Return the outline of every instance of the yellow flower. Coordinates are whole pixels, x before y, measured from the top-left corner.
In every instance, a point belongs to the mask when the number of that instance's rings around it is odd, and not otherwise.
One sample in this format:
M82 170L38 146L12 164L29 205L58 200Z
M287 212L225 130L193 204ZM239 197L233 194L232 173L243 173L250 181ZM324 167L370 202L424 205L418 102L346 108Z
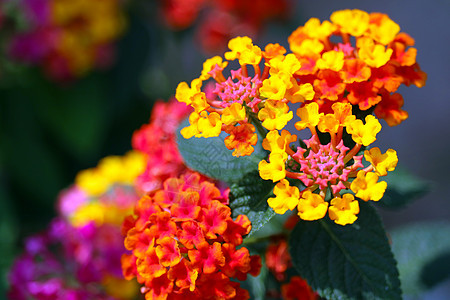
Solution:
M202 111L200 114L200 118L198 122L198 128L201 133L199 136L206 138L219 136L221 132L222 123L220 120L220 116L218 113L214 112L208 115L206 111Z
M244 50L240 55L239 59L239 63L242 65L248 65L246 64L256 65L260 63L262 58L262 53L261 49L257 46L252 45L249 49Z
M376 139L376 135L381 129L381 125L377 119L372 115L368 115L365 120L366 124L363 124L362 120L357 119L347 123L347 132L352 135L352 139L357 143L362 145L367 146L374 142Z
M319 108L318 104L314 102L312 102L302 107L297 110L297 114L301 119L302 120L296 123L295 124L295 128L300 131L301 130L305 129L307 127L313 127L317 126L323 114L318 112Z
M328 206L328 202L325 202L323 198L319 195L311 192L312 191L304 191L298 203L298 214L301 219L309 221L316 220L320 219L324 217L327 211Z
M270 74L273 75L280 73L285 73L291 75L291 76L300 69L301 65L301 64L295 55L291 53L285 56L280 55L272 59L271 59L269 63L266 63L266 65L270 66Z
M207 108L211 106L207 103L206 96L204 92L200 92L195 94L191 97L191 101L192 101L190 105L193 107L195 111L199 113L200 112L207 109Z
M258 114L258 118L262 121L262 125L269 130L280 130L285 127L288 122L292 119L293 115L292 111L289 111L289 107L286 103L268 100L267 100L264 108L261 109Z
M383 176L387 175L387 171L393 171L397 165L398 159L396 151L392 149L388 149L385 154L381 154L380 148L376 147L369 150L364 150L364 155L365 159L371 163L375 169L375 173L379 176Z
M292 135L286 130L282 130L281 134L280 136L277 130L273 130L268 133L263 141L262 145L264 149L270 151L271 153L275 153L282 154L284 159L287 159L286 148L287 147L288 147L290 143L294 142L298 139L296 135Z
M322 132L324 132L337 133L339 128L339 122L336 118L334 114L327 114L321 118L318 124L318 129Z
M342 33L347 33L353 36L358 37L364 34L368 30L369 26L369 14L363 11L356 9L351 10L346 8L346 10L342 10L331 13L330 19L334 24L338 25Z
M185 82L180 82L177 87L175 96L178 101L186 104L189 105L193 102L191 98L196 94L200 92L201 92L202 80L198 78L195 79L191 81L191 87Z
M210 76L212 75L208 74L208 73L214 69L217 66L222 69L226 68L228 66L228 62L227 61L223 61L222 57L218 56L214 56L214 57L207 59L203 64L203 69L199 78L204 81L212 77Z
M192 112L189 117L189 121L190 125L189 126L182 129L181 130L180 132L182 136L186 139L188 139L199 134L200 132L198 128L198 122L200 118L200 115L196 112Z
M337 51L331 50L333 51L328 51L322 54L322 57L318 60L316 64L319 69L328 69L333 71L338 72L343 68L344 64L344 53L341 51Z
M220 116L217 112L212 112L209 116L206 111L202 111L199 115L196 111L190 114L189 119L190 126L183 128L180 132L185 139L188 139L194 136L197 137L206 137L204 138L220 136L219 135L221 131L222 123L220 120Z
M348 123L356 119L356 118L352 113L352 105L348 103L337 102L332 105L332 108L336 119L337 119L340 125L340 126L344 126L344 124Z
M289 76L283 72L278 74L270 77L264 80L263 84L259 90L261 96L271 100L281 100L285 98L286 89L291 85Z
M328 38L336 29L336 25L335 25L330 22L326 20L321 24L319 19L315 18L310 18L305 24L303 29L306 34L311 38L315 39L324 40Z
M356 215L359 213L359 204L357 200L355 200L353 194L344 194L342 198L336 197L331 200L330 206L328 211L330 219L335 221L335 223L342 225L352 224L356 221L357 217Z
M313 86L309 83L298 85L296 80L293 77L291 80L292 84L292 88L286 91L285 97L292 103L304 102L306 100L311 100L314 98L315 92Z
M379 44L375 44L372 39L367 37L357 39L358 56L362 60L368 65L375 68L378 68L385 65L390 59L394 50Z
M245 108L239 103L234 103L230 106L225 108L222 113L222 117L221 119L224 124L229 125L235 125L237 122L245 120L246 116Z
M284 214L288 210L293 210L297 206L299 201L300 195L299 189L296 187L291 187L286 179L282 179L274 188L273 192L276 197L274 198L269 198L268 201L269 206L274 209L277 214Z
M380 13L371 13L370 16L369 32L369 36L378 42L384 45L387 45L392 42L400 30L400 26L389 18L387 15Z
M224 55L227 60L232 60L239 59L242 52L244 52L244 51L252 48L253 44L252 45L252 41L249 37L245 36L243 37L237 36L239 37L234 38L229 41L228 46L231 51L230 52L226 52Z
M303 40L300 44L291 42L290 41L290 45L292 52L301 56L302 57L314 57L320 55L324 48L324 44L318 40L314 39L305 39L307 40Z
M264 160L260 161L258 166L260 175L261 178L267 180L271 180L275 182L285 178L286 174L285 165L285 159L282 154L277 153L269 154L269 163Z
M358 172L357 176L351 184L350 188L354 192L356 196L365 201L369 201L370 200L374 201L378 201L382 198L387 187L387 183L385 181L377 182L379 177L375 173L371 172L366 173L366 172L362 170Z

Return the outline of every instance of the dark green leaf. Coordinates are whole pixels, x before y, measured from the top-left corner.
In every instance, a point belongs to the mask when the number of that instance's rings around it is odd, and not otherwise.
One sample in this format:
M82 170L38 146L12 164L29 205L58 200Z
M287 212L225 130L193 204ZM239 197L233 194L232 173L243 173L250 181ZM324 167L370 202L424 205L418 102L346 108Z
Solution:
M277 214L267 205L267 200L271 193L274 186L273 182L261 179L258 171L246 174L239 182L231 184L230 189L230 206L233 213L233 217L243 214L247 215L252 223L252 230L249 235L249 236L261 229L269 220Z
M380 180L385 180L388 184L387 189L382 199L377 203L380 207L388 209L397 209L401 208L427 193L430 189L430 184L423 180L412 175L408 172L402 169L397 168L394 172L389 172L386 177L381 177Z
M181 125L178 131L177 136L178 148L187 166L212 178L230 183L240 181L245 174L258 169L258 164L261 160L266 158L267 154L261 145L262 137L258 137L259 140L257 145L254 146L255 150L253 154L249 156L237 157L232 156L232 150L228 150L224 143L224 139L228 134L222 133L219 137L207 138L197 138L193 137L189 139L184 139L180 132L181 129L189 125L186 119Z
M433 268L433 264L438 267L434 261L447 257L450 250L450 222L431 222L429 223L420 223L396 229L391 232L392 244L392 249L397 260L404 293L411 296L418 295L433 286L432 282L437 283L444 279L448 276L448 269L443 273L441 278L434 278L430 283L422 280L430 277L425 272L434 272L434 275L438 275L436 269Z
M319 221L308 222L300 220L292 232L289 240L291 257L294 265L301 276L306 279L313 289L317 291L321 296L330 299L401 299L400 282L395 260L389 246L388 240L380 219L375 210L370 204L363 202L360 206L360 212L357 220L353 225L340 226L327 218Z

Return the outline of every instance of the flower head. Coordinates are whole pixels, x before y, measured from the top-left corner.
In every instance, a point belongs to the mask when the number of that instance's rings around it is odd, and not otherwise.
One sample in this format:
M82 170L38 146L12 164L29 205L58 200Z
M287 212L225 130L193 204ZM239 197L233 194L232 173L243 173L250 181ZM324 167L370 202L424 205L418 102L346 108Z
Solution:
M362 146L368 146L375 141L375 135L381 130L381 126L375 117L368 115L365 119L365 124L353 115L351 104L337 102L332 105L333 113L329 114L319 113L319 107L317 103L311 102L298 109L297 113L302 119L295 124L297 129L309 128L312 134L311 138L305 141L296 150L289 145L297 139L284 129L280 136L277 131L270 131L263 142L263 147L270 152L268 161L264 160L259 163L259 170L261 178L277 182L274 191L275 197L269 198L267 203L279 214L283 214L288 210L293 210L297 208L300 218L306 220L315 220L323 218L328 211L331 219L341 225L351 224L356 220L359 209L358 201L354 199L352 194L346 194L341 198L341 193L345 191L353 191L357 197L365 201L371 200L378 201L382 196L386 187L386 182L376 183L378 179L378 173L383 176L394 169L397 162L395 151L390 149L386 154L382 155L377 147L366 152L365 157L372 165L365 168L362 162L363 155L357 155ZM346 146L349 142L344 140L344 135L350 135L353 140L352 148ZM291 185L287 178L298 180L301 184ZM332 199L327 197L328 193L332 195Z
M170 178L166 180L161 190L155 191L140 200L135 209L135 216L125 223L125 247L133 253L122 257L123 272L130 278L135 276L143 286L142 291L148 297L198 297L202 298L217 297L232 299L237 295L246 294L239 285L229 280L233 277L244 280L248 274L259 274L258 262L260 257L251 256L245 247L237 248L242 242L242 236L248 234L251 228L250 222L246 216L242 215L232 220L230 208L226 205L228 200L212 183L202 180L198 174L188 173L179 178ZM211 281L218 285L212 290Z
M401 84L409 85L414 84L419 87L424 85L426 78L425 73L421 71L415 60L417 51L413 48L414 40L404 33L399 33L400 27L385 14L377 13L367 13L357 9L351 10L347 9L333 12L330 18L331 22L325 21L321 24L319 20L313 18L295 30L288 39L291 49L301 64L301 68L293 75L298 82L313 84L315 93L313 101L320 104L320 112L329 113L331 106L330 101L348 102L358 106L360 110L366 111L374 107L378 110L377 116L386 120L390 126L396 125L407 118L407 114L399 109L403 103L399 104L398 97L391 97L397 90ZM387 109L378 109L379 105Z

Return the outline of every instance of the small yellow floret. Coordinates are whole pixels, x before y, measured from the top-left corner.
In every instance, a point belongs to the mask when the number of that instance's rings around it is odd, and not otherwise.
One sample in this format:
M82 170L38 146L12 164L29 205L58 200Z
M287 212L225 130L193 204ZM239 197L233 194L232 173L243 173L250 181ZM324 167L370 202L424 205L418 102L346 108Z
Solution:
M386 14L378 13L371 13L370 16L369 35L375 40L383 45L387 45L393 41L400 30L400 26L389 18Z
M293 117L293 112L289 110L288 104L282 102L274 101L267 100L264 108L261 109L258 114L258 118L262 121L262 126L269 130L279 130L283 129L286 125Z
M220 136L221 131L222 123L220 119L220 115L213 111L209 116L207 111L203 111L199 114L196 112L192 112L189 118L190 126L183 128L180 132L182 136L186 139L188 139L194 136L197 137L206 137L204 138Z
M230 106L225 108L222 113L222 117L221 119L224 124L229 125L234 125L238 122L245 120L246 116L245 108L239 103L234 103Z
M214 56L214 57L207 59L203 64L203 69L201 73L200 79L204 81L212 77L209 73L211 71L216 67L216 64L219 68L223 69L227 67L228 63L227 61L223 61L222 57L218 56Z
M282 154L277 153L269 154L269 162L264 160L260 161L258 166L261 179L270 180L276 182L286 177L285 163L285 159Z
M301 64L300 62L295 55L291 53L285 56L281 56L281 55L271 59L269 63L266 63L266 65L270 66L270 74L273 75L280 73L285 73L291 75L292 75L296 72L301 68Z
M315 18L311 18L305 23L304 28L304 32L311 38L322 40L326 39L336 30L337 26L326 20L321 24L319 19Z
M311 192L312 191L305 191L302 195L298 204L298 214L301 219L309 221L316 220L320 219L324 217L327 211L328 207L328 202L325 202L323 198L319 195Z
M218 113L214 112L213 112L208 115L207 111L202 111L200 114L200 118L198 122L198 128L201 133L200 135L196 136L197 137L205 137L203 138L214 137L219 136L221 132L222 123L220 119L220 115Z
M320 56L321 51L322 52L324 48L324 44L318 40L316 39L306 39L299 44L295 43L290 43L292 52L301 56L302 57L313 57Z
M202 80L198 78L195 79L191 81L191 87L185 82L180 82L177 87L175 96L178 101L186 104L189 105L193 102L191 98L196 94L200 92L201 92Z
M377 119L372 115L368 115L365 120L366 124L363 124L362 120L357 119L348 123L347 124L347 132L352 135L352 139L357 143L362 145L367 146L374 142L376 139L376 135L381 129L381 125Z
M369 201L370 200L374 201L378 201L382 198L387 187L387 183L385 181L377 182L379 177L375 173L371 172L366 173L366 172L362 170L358 172L357 176L351 184L350 188L354 192L356 196L365 201Z
M380 148L376 147L369 150L364 150L364 156L367 161L371 163L375 170L375 173L379 176L383 176L387 175L387 171L393 171L397 167L398 159L396 151L392 149L388 149L386 153L381 154Z
M296 123L295 124L296 129L300 131L301 130L305 129L307 127L313 127L317 126L320 120L320 119L324 114L318 112L319 108L318 104L314 102L307 104L297 110L297 114L301 119L302 120Z
M291 85L290 79L288 75L284 73L278 73L278 74L270 77L264 80L263 84L259 90L261 96L268 99L273 100L281 100L285 98L286 91Z
M344 64L344 53L341 51L337 51L331 50L333 51L328 51L322 54L322 57L318 60L316 64L319 69L328 69L333 71L338 72L343 68Z
M385 65L390 59L393 53L393 49L387 48L383 45L375 44L372 39L367 37L359 38L357 42L358 54L359 58L365 62L365 63L371 67L378 68Z
M293 210L298 204L300 196L299 188L290 186L288 181L286 179L282 179L274 188L273 192L276 197L274 198L269 198L268 201L269 206L272 207L277 214L284 214L288 210Z
M338 25L342 33L347 33L353 36L358 37L365 33L369 27L369 14L363 11L356 9L351 10L346 8L346 10L342 10L331 13L330 19L334 24Z
M268 133L263 141L262 145L264 149L269 151L272 153L278 153L283 155L284 159L287 159L286 148L287 147L289 147L289 144L296 141L297 140L297 136L296 135L292 135L286 130L282 130L281 134L280 136L277 130L273 130Z
M335 223L342 225L352 224L356 221L357 217L356 215L359 213L359 204L357 200L355 200L353 194L344 194L342 198L336 197L331 200L329 210L328 209L330 219L335 221Z
M337 133L339 128L339 122L336 118L334 114L327 114L321 118L318 124L318 128L321 132L325 133L326 132L333 133Z
M304 102L306 100L311 100L314 98L315 92L313 86L309 83L298 85L296 80L293 77L291 81L292 83L292 88L288 89L286 93L286 99L287 99L292 103Z
M231 51L225 53L224 55L227 60L232 60L239 59L242 52L246 50L251 49L253 45L252 40L248 37L246 36L242 37L238 36L238 37L232 39L228 42L228 46Z
M248 64L252 65L256 65L260 63L262 58L262 53L261 49L257 46L253 46L248 49L244 50L240 55L239 59L239 63L242 65L246 65Z
M199 113L204 110L205 110L211 106L207 103L207 101L206 96L204 92L200 92L191 96L191 101L192 101L190 105L194 108L195 111Z

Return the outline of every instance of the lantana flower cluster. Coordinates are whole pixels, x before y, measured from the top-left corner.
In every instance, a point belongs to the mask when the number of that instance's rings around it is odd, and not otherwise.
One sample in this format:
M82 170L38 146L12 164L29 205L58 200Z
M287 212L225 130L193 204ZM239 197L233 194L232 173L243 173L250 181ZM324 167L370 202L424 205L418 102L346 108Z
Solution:
M148 194L140 200L135 209L135 216L131 216L124 222L125 245L128 250L132 251L132 255L125 254L122 259L125 278L137 277L138 282L143 284L142 292L146 294L146 299L248 299L248 292L240 287L239 283L230 279L246 280L248 274L255 276L259 273L261 265L260 257L251 255L246 247L239 247L243 241L243 237L251 231L251 224L247 216L241 214L233 221L226 191L220 191L213 183L201 179L201 175L194 173L187 173L179 178L170 178L165 181L162 189Z
M229 42L230 51L225 53L225 62L222 57L216 56L204 62L201 76L193 80L189 86L186 82L181 82L178 86L176 92L177 100L192 106L195 110L189 117L190 126L182 129L181 133L185 138L198 137L216 137L223 131L230 135L225 138L225 144L229 150L234 149L233 155L238 157L249 155L253 152L258 139L255 126L264 134L262 126L269 130L278 130L284 128L294 115L289 110L288 102L295 103L314 99L314 90L310 83L298 84L294 77L294 72L300 68L300 64L294 54L283 55L286 51L283 47L277 44L269 44L264 51L253 44L251 39L247 37L237 37ZM230 75L226 77L223 72L230 62L228 61L239 60L239 69L230 71ZM262 70L260 64L264 57L265 63ZM214 82L203 83L213 78Z
M57 81L71 80L85 74L93 68L102 68L111 64L114 58L114 43L123 31L126 23L121 0L88 1L82 0L58 0L32 1L28 0L16 1L7 0L5 5L14 6L14 8L26 23L25 29L21 29L13 36L9 46L11 56L19 61L43 68L46 74Z
M332 13L331 22L312 19L292 33L288 40L293 53L286 54L287 50L277 44L268 44L263 51L247 37L237 37L229 42L230 51L225 53L225 61L220 55L204 61L202 74L189 84L182 82L178 85L176 99L193 107L195 111L189 117L190 125L181 131L182 137L217 137L223 132L229 134L223 141L236 157L251 155L258 140L257 131L263 138L262 147L270 152L269 158L258 163L261 178L277 182L274 192L275 196L267 201L279 215L296 208L300 217L305 220L315 220L323 218L327 212L332 220L341 225L351 224L356 220L359 209L358 198L365 201L381 199L387 187L386 182L378 182L378 178L395 169L398 161L395 150L389 149L383 154L379 148L373 148L360 153L375 141L381 125L372 112L390 125L396 125L408 117L402 109L403 99L396 91L401 84L421 86L425 84L426 76L415 61L416 49L411 47L415 41L405 33L399 33L400 27L386 15L378 13L368 13L358 10L345 10ZM299 132L307 128L311 131L311 138L292 145L299 138L288 130L287 123L295 117L292 110L295 103L301 104L295 113L301 120L294 125ZM239 60L239 68L227 75L223 72L232 60ZM367 163L363 163L363 155Z
M350 9L333 12L329 21L320 22L317 18L310 19L305 25L298 28L289 36L288 40L291 50L296 56L301 64L300 68L296 73L296 79L302 82L309 82L314 86L315 94L313 101L320 105L320 112L328 113L332 111L330 106L336 102L348 102L363 111L374 110L375 115L380 119L384 119L390 126L398 125L408 117L407 111L402 110L403 102L402 96L396 92L402 83L408 87L412 84L421 87L425 85L426 75L420 68L416 61L417 50L413 47L414 39L404 32L400 32L400 27L386 15L381 13L368 13L355 9Z

